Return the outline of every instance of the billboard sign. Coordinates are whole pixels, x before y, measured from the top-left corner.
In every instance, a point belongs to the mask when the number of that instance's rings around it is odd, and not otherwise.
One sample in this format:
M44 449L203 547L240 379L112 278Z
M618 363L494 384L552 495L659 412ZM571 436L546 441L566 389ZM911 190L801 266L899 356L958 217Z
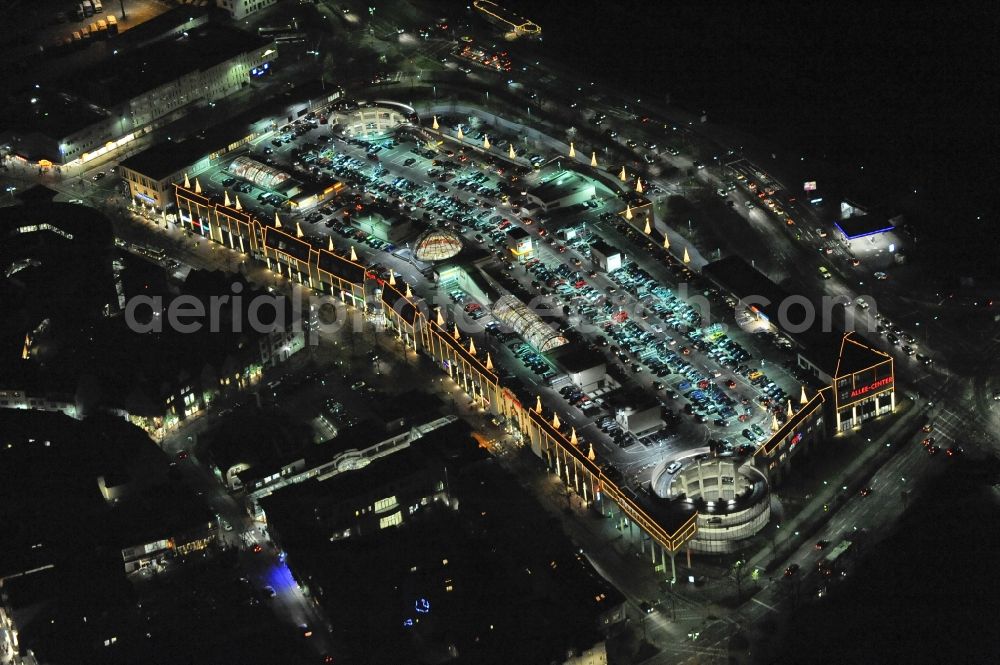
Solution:
M817 181L805 181L804 184L804 191L809 192L815 191L817 188Z
M840 408L865 399L871 396L888 390L893 387L894 381L890 363L884 363L879 366L838 379L836 384L837 394L837 407Z
M863 397L871 393L878 392L893 384L894 376L888 376L874 381L870 383L857 386L850 392L851 399Z

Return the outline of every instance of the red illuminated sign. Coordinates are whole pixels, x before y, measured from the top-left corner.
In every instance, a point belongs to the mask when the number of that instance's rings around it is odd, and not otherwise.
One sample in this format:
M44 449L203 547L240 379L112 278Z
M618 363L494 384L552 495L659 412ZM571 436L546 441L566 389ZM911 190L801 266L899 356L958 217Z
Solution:
M851 398L862 396L870 392L872 392L889 385L893 383L893 376L889 376L862 387L852 390L850 394Z
M507 388L503 388L502 395L519 413L523 408L520 402L514 394L514 393Z

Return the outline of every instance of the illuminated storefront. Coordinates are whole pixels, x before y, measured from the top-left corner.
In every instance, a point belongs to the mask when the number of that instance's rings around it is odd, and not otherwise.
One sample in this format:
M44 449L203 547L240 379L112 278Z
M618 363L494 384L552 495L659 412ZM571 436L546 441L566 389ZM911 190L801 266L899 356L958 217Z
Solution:
M849 332L842 340L841 354L837 372L833 378L834 386L834 397L835 425L837 432L860 426L866 420L890 413L895 410L894 369L892 357L867 345L856 339Z
M362 264L325 249L318 248L277 226L265 224L237 205L226 205L182 184L174 184L180 226L263 263L274 273L319 292L341 296L346 303L359 307L364 306L366 270Z
M747 313L757 325L765 326L772 332L784 336L797 347L796 363L799 368L812 375L818 384L830 388L829 402L830 428L839 432L858 427L865 421L895 411L893 358L853 330L845 333L829 332L830 328L840 330L851 327L842 307L827 308L826 302L814 303L800 295L791 294L773 282L741 258L734 255L704 266L702 274L740 300L739 314Z
M772 487L778 485L784 479L792 465L794 458L800 455L808 455L810 450L819 442L825 439L827 431L825 420L831 392L831 388L824 388L814 394L803 403L791 406L791 414L768 439L755 450L753 456L753 465L766 475L768 482Z
M523 442L545 463L547 468L578 495L587 506L601 514L618 521L633 539L640 554L648 557L654 569L665 574L670 570L676 579L674 558L697 533L697 511L685 508L677 512L665 504L650 505L646 502L660 500L627 493L607 475L591 447L585 447L574 430L560 423L557 414L543 415L540 398L534 408L527 408L513 391L503 386L489 354L476 349L472 340L464 340L456 329L451 330L414 300L406 285L386 286L381 293L387 326L397 332L406 345L429 356L444 373L479 406L491 412L507 424L514 439ZM522 305L510 301L506 309L520 317ZM551 340L546 333L544 340Z

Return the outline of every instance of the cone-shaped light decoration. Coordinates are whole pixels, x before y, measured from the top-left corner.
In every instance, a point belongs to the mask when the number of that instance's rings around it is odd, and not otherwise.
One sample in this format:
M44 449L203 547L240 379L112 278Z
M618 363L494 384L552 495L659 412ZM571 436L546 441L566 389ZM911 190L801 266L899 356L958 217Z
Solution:
M553 428L558 430L561 427L561 423L558 417L558 413L554 413L551 425L552 424Z
M427 149L432 151L436 151L436 147L433 142L429 141L425 144Z
M576 153L575 149L574 144L573 142L570 142L568 155L571 159L576 157Z
M637 177L636 185L635 190L638 193L643 193L643 187L642 183L641 178Z
M651 228L649 217L647 215L645 222L644 233L648 235L649 234L650 234L652 229Z
M240 201L238 195L236 195L235 198L235 209L237 210L241 210L243 209Z
M470 343L469 350L470 354L474 356L477 355L476 346L475 348L474 340L470 338Z
M396 282L394 274L394 270L390 269L389 279L388 281L390 286L396 286Z
M542 404L540 396L536 396L536 405L535 409L537 413L541 413L542 409Z
M187 173L185 171L184 176L184 188L186 189L190 189L191 187L189 177Z
M406 282L405 297L408 299L412 299L413 295L409 284L407 283Z
M457 132L457 137L460 141L464 139L464 135L461 126L459 126Z
M453 333L453 337L456 341L460 340L460 333L456 323L455 325L454 323Z
M620 181L625 182L627 181L627 177L625 167L623 166L619 175L619 177Z
M596 152L592 152L592 156L590 164L591 166L596 168L598 165L596 157Z
M334 252L334 245L332 239L332 237L328 237L328 251L332 253Z
M492 147L489 141L487 136L484 135L483 144L483 149L488 150Z
M488 370L492 371L494 367L492 362L491 355L488 351L485 367Z
M573 429L572 427L570 441L572 445L577 446L578 444L578 440L576 432L574 427Z
M633 216L630 205L627 204L627 206L625 214L625 219L628 220L632 220Z
M31 342L30 337L28 333L26 333L22 350L22 359L26 360L30 358L30 352Z
M437 130L439 129L439 124L436 116L437 115L433 116L432 125L432 129Z
M200 181L197 177L195 180L195 193L199 193L198 194L202 193L202 189L200 185Z
M304 237L304 233L301 227L299 222L296 222L296 238L300 238Z
M509 150L508 154L510 159L515 159L517 155L516 154L513 144L509 144Z
M790 399L787 404L787 416L790 420L792 418L794 414L792 404Z
M229 190L224 190L224 204L227 208L231 206L231 202L229 198L228 191Z
M801 386L800 401L801 404L805 405L808 401L805 389L803 384L803 386Z
M281 225L280 219L276 211L275 216L275 227L279 229L282 228L282 223Z
M691 260L687 247L684 248L683 259L683 263L687 264L691 262Z
M668 236L665 233L663 241L663 248L667 250L669 250L670 246L670 244Z
M596 456L593 445L591 442L589 445L588 459L591 461L595 461L596 460Z
M350 260L354 262L358 262L358 257L355 250L353 244L350 248Z
M776 432L780 427L776 414L772 413L772 419L771 428L773 432Z
M443 328L445 325L445 321L443 317L442 311L440 306L438 306L437 311L437 317L436 321L437 325Z

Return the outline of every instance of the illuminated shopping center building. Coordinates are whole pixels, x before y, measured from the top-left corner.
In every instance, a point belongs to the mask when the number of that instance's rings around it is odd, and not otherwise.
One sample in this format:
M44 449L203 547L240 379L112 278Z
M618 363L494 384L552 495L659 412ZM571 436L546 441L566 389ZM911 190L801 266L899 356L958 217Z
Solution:
M783 336L794 344L797 366L813 376L818 387L829 387L829 408L833 430L839 432L858 427L866 420L892 412L895 408L894 369L892 357L864 338L860 332L850 331L851 310L841 304L821 305L787 292L739 257L731 256L707 265L703 273L740 301L738 316L745 313L755 327ZM800 318L809 325L798 325Z

